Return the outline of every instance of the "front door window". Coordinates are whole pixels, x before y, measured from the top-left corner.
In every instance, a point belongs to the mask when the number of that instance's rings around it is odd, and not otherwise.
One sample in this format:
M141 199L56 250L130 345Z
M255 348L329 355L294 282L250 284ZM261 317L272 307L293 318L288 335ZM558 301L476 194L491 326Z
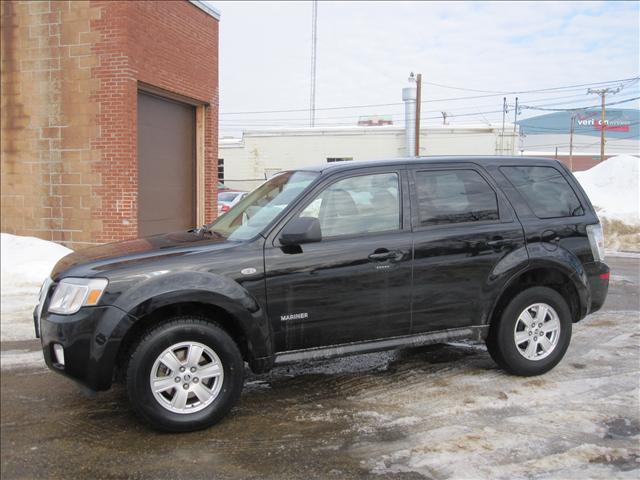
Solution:
M356 176L337 181L323 191L304 208L298 217L310 217L317 218L320 222L323 238L358 235L400 230L400 211L399 179L397 173L382 173L378 174Z

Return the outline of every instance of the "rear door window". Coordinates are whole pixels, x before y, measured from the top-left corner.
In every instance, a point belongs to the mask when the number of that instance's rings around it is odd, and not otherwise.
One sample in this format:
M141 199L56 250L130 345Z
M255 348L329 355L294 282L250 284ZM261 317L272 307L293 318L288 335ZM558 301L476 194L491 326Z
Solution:
M534 213L539 218L552 218L578 216L584 214L584 210L574 191L560 172L552 167L528 166L500 167L503 173L524 198Z
M499 220L498 203L496 193L480 174L473 170L457 169L449 170L417 171L415 175L415 181L418 206L419 221L421 226L493 220Z

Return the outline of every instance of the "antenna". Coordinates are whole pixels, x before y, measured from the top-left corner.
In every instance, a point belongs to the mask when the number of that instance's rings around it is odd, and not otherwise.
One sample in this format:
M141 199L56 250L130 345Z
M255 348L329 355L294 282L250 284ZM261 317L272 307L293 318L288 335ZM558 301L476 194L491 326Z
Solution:
M312 3L312 38L311 61L311 79L310 102L310 125L311 127L315 126L315 108L316 86L316 65L317 61L316 59L317 37L317 13L318 1L314 0Z

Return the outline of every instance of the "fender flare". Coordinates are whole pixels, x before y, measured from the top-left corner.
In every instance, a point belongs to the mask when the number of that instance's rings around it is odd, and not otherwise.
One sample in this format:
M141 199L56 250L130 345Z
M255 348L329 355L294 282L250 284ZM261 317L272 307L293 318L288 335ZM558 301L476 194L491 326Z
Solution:
M524 275L534 270L543 269L555 270L567 277L574 288L578 296L578 319L582 319L586 315L587 309L591 302L591 295L588 282L588 277L582 264L578 258L567 250L559 248L554 252L550 252L545 249L544 254L534 248L529 250L529 260L524 268L517 269L504 284L496 296L486 318L487 325L490 322L498 305L507 291ZM541 248L539 244L537 246Z
M258 368L276 356L272 329L265 310L255 298L240 284L226 277L215 274L189 271L170 274L150 278L127 290L112 304L123 312L123 317L102 323L98 326L99 334L119 344L137 321L160 308L179 303L197 303L222 309L232 317L244 334L247 342L249 364Z

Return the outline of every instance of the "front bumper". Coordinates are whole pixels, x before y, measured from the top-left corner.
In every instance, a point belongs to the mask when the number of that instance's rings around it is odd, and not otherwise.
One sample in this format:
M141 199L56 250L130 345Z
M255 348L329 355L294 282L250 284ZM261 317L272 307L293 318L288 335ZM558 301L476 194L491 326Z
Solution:
M83 307L74 315L60 315L44 312L38 322L37 311L33 312L36 331L40 335L45 362L50 369L69 377L94 391L105 390L111 387L117 354L123 336L133 322L133 318L119 308L111 306ZM63 346L65 360L64 365L58 363L54 354L54 343Z

